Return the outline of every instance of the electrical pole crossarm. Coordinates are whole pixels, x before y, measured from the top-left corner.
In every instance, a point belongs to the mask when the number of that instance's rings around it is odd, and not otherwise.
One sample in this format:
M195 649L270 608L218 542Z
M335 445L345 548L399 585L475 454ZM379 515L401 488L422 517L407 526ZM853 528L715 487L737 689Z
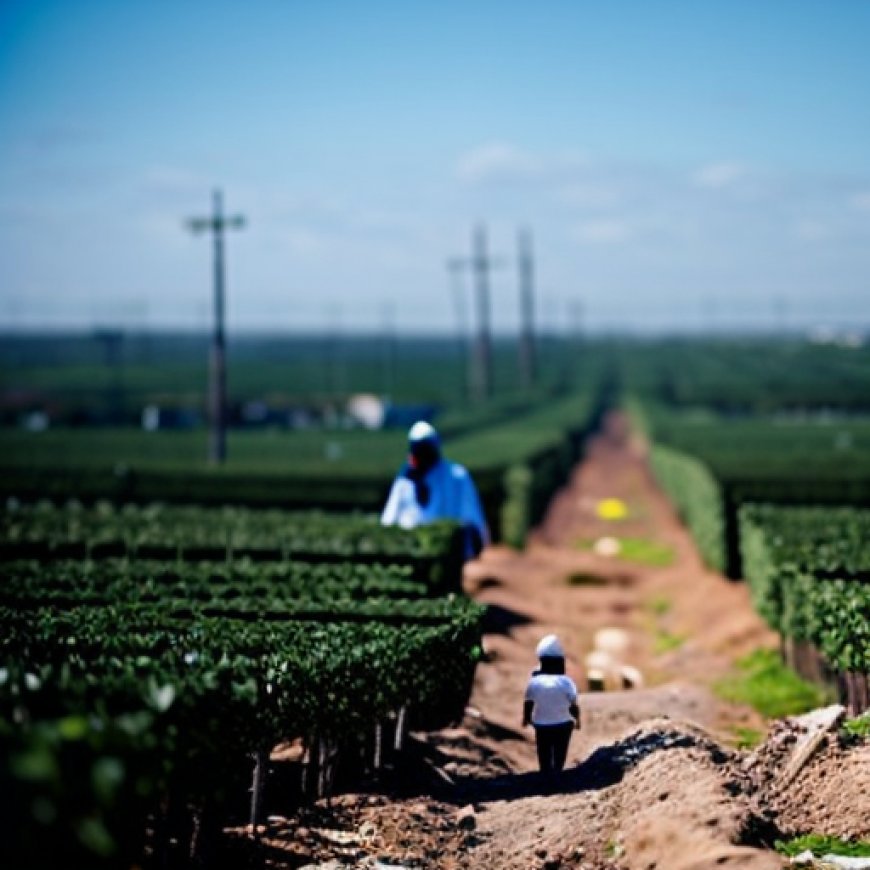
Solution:
M246 221L244 217L239 215L214 218L191 218L186 221L187 228L191 231L196 234L204 232L215 232L227 229L243 229L246 225Z

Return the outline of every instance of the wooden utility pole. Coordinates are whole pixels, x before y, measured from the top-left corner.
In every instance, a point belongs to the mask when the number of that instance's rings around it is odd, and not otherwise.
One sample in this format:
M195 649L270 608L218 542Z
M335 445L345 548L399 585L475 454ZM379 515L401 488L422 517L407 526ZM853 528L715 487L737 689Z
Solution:
M461 375L462 393L463 398L468 396L473 382L472 361L468 346L466 311L463 288L462 273L467 264L465 260L460 258L450 258L446 264L450 277L451 291L456 320L457 350Z
M518 234L518 261L520 318L519 350L519 368L521 385L526 389L532 388L536 380L537 370L536 350L534 331L534 268L531 231L521 229Z
M472 387L473 398L478 401L488 400L492 392L492 358L490 316L489 272L492 265L488 255L486 228L480 224L473 232L471 266L474 275L477 308L478 330L475 342L473 356L474 361Z
M123 348L125 337L123 330L110 328L99 328L94 330L94 339L103 346L104 360L108 374L106 394L107 399L106 403L107 417L110 422L115 425L122 424L124 420L123 359Z
M386 301L383 308L383 334L382 338L383 344L383 394L386 399L392 400L396 391L397 351L397 340L395 320L395 303Z
M486 228L481 224L474 229L472 236L472 248L471 257L467 260L460 258L448 261L448 268L455 274L465 267L470 267L474 276L477 316L477 331L469 361L470 369L470 389L472 400L483 401L489 398L492 392L492 353L491 342L489 276L491 269L501 264L488 256Z
M215 464L222 464L226 458L226 375L225 328L224 232L228 229L241 229L246 223L242 216L224 216L221 192L216 189L213 193L213 208L211 217L189 219L187 223L189 229L195 233L211 232L213 237L214 255L214 308L215 320L209 358L209 407L210 429L208 459Z

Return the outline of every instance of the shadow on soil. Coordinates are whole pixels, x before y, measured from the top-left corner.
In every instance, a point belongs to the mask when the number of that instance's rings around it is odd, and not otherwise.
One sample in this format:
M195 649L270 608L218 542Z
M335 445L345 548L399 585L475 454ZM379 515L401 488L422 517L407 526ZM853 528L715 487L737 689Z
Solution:
M529 617L523 614L495 604L488 604L483 621L483 634L497 634L508 635L514 627L528 624L532 621Z
M504 586L504 581L492 576L488 576L480 579L477 583L475 589L475 594L489 589L498 588Z
M671 729L646 733L637 732L619 741L598 748L579 764L556 774L543 774L538 772L514 773L498 769L496 754L481 748L477 735L464 738L460 744L442 745L417 744L413 749L417 762L435 772L451 769L449 778L442 776L437 788L439 800L460 805L469 803L508 800L533 796L573 793L606 789L620 782L628 771L649 755L659 752L697 747L704 748L716 764L728 761L728 753L713 743L694 734ZM473 747L482 757L482 767L491 775L473 769L465 770L450 761L456 758L456 750L462 757ZM526 739L518 732L485 723L486 737L500 741Z

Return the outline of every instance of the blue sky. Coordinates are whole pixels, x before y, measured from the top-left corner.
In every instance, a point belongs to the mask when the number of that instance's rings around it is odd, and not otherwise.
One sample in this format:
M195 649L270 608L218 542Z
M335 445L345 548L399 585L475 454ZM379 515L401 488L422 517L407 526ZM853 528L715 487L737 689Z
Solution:
M466 253L474 224L487 223L492 251L505 259L492 288L495 327L510 332L517 324L515 238L521 224L535 231L540 319L545 326L563 326L571 306L581 303L588 328L651 329L870 322L870 4L864 0L751 2L396 2L161 0L5 0L0 5L0 325L206 327L210 316L210 249L184 230L184 218L207 211L213 186L223 187L228 209L246 214L248 226L228 241L229 329L378 328L390 307L399 329L454 329L456 315L445 260Z

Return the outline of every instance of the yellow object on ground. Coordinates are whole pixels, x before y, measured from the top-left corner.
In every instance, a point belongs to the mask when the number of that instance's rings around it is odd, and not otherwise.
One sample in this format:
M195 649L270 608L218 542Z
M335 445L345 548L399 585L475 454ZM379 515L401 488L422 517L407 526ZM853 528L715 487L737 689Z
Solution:
M596 512L599 517L606 520L618 520L627 517L628 513L628 509L626 505L622 500L614 498L608 498L600 501L597 505Z

